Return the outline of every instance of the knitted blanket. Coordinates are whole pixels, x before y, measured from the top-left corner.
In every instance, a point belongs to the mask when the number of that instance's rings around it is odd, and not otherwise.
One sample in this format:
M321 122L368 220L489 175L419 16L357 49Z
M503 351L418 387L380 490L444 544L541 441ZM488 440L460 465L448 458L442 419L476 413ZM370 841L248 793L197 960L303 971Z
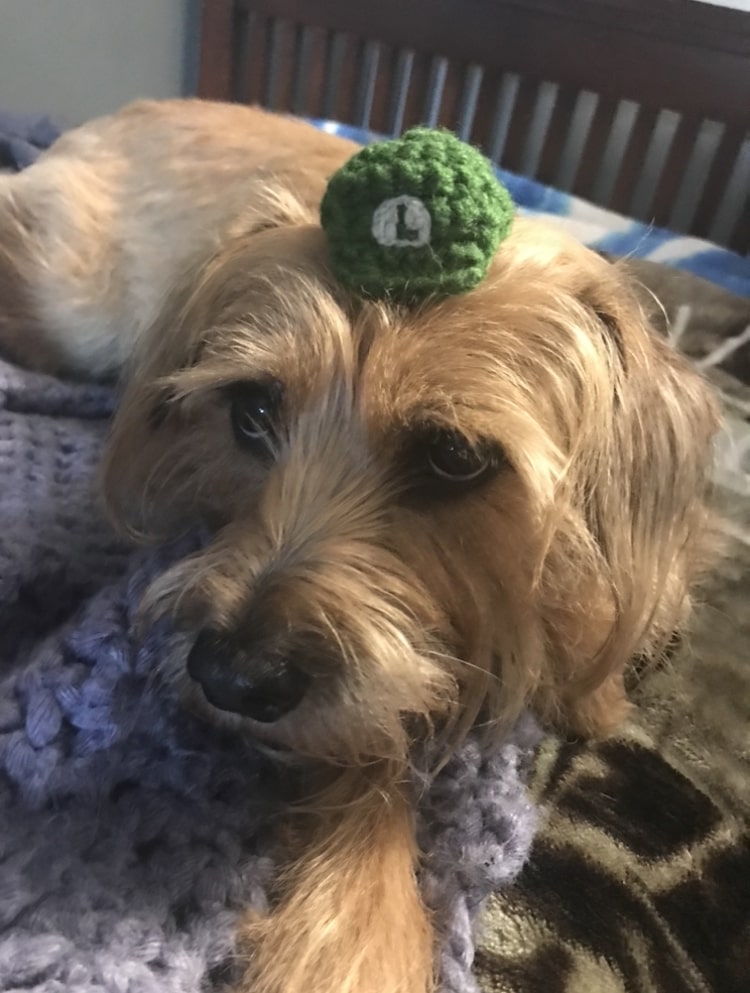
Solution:
M18 114L0 110L0 168L7 168L17 170L29 165L34 161L41 151L48 147L59 135L60 129L52 119L43 115Z
M255 749L188 716L154 676L155 661L171 632L159 626L138 643L133 635L133 613L145 585L170 561L189 550L189 544L149 553L131 553L114 539L98 511L95 493L96 466L114 397L106 388L70 385L0 363L0 872L0 989L88 993L199 993L232 977L233 926L243 907L266 908L275 868L272 856L274 820L279 811L273 774ZM515 877L528 850L535 818L521 780L537 735L534 725L525 719L499 752L487 757L470 741L434 783L420 810L420 838L427 856L421 880L426 899L434 909L443 940L440 963L445 991L474 992L472 919L489 891Z

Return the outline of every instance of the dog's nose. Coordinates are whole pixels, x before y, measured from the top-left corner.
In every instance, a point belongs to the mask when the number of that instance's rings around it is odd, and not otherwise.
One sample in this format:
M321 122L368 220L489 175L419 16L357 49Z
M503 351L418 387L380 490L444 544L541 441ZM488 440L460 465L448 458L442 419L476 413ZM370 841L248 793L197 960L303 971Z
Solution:
M255 653L244 651L230 638L214 630L205 630L199 634L189 654L187 665L188 673L201 687L208 701L219 709L236 713L264 723L272 723L296 707L302 699L309 683L309 676L289 659L280 654L259 652Z

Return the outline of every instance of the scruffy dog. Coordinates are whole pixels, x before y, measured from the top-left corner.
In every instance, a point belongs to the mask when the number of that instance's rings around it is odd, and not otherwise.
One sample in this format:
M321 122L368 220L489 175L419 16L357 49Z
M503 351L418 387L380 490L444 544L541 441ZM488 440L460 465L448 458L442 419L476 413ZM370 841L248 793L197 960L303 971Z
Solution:
M690 589L707 553L706 483L718 413L702 380L651 330L622 269L536 221L518 219L493 259L488 276L468 293L408 308L349 295L333 277L317 212L328 177L357 150L348 142L248 107L180 101L139 104L67 134L35 165L16 177L0 177L0 349L23 364L79 377L122 377L124 390L106 455L104 490L114 520L137 539L166 539L201 521L214 537L204 549L157 580L143 609L171 613L190 646L188 654L164 661L166 676L178 680L189 703L216 721L252 734L305 769L307 820L295 821L277 905L267 919L246 921L247 989L262 993L426 993L433 988L433 933L416 884L410 765L413 744L431 739L434 754L445 756L475 725L496 738L525 706L580 733L604 733L627 713L623 676L634 657L655 658L687 619Z

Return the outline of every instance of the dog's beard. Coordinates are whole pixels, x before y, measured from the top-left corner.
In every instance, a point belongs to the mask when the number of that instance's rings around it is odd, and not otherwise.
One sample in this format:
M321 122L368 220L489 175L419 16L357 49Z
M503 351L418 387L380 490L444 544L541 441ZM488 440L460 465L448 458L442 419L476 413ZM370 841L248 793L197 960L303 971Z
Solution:
M281 566L240 550L238 530L230 527L213 546L172 569L151 587L143 607L152 616L168 613L182 635L161 664L163 677L176 684L190 706L226 726L250 732L270 744L292 750L297 755L337 764L361 766L378 759L406 761L413 735L423 739L435 731L448 732L457 696L454 674L457 663L440 634L436 616L428 617L429 605L423 593L404 580L403 571L387 553L351 543L348 557L322 564L298 562ZM187 671L186 657L202 629L237 631L249 666L273 652L288 652L292 643L295 658L301 659L308 688L298 705L278 719L268 722L214 708ZM243 568L234 574L231 563Z

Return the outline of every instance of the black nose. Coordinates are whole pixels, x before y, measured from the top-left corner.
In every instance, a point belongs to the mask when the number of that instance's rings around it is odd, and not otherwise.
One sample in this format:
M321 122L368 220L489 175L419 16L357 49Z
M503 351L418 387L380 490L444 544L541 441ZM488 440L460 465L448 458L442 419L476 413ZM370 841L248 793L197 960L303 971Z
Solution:
M208 701L219 709L240 714L265 723L274 722L297 706L305 694L310 678L281 653L270 651L244 651L230 638L214 630L204 630L198 636L189 654L187 665L188 673L201 687Z

